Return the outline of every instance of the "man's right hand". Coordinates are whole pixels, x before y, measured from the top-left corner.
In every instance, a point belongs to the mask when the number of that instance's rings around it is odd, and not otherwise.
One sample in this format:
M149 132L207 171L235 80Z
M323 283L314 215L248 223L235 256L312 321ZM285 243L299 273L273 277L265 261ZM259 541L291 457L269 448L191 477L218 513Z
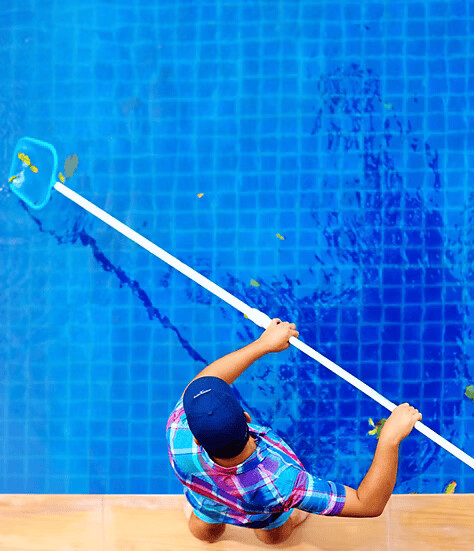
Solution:
M289 339L293 336L297 338L300 334L296 329L296 324L287 322L283 322L278 318L273 318L270 324L261 336L257 339L262 345L266 353L273 352L279 352L285 350L290 347Z
M394 442L398 444L403 439L410 434L416 422L422 419L422 414L415 408L407 403L403 403L395 408L385 423L381 432L379 439L382 439Z

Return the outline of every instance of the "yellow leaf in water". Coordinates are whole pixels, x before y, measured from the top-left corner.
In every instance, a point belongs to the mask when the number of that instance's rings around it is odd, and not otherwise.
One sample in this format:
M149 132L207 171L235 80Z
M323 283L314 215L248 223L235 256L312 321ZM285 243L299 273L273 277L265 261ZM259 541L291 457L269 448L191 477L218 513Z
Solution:
M18 157L21 161L22 160L28 167L31 163L30 159L26 154L22 153L18 153Z
M247 315L245 314L244 313L244 317L248 319L249 319Z
M465 395L469 398L474 402L474 385L470 385L468 386L467 386L465 391Z
M250 281L250 285L254 286L255 287L261 286L260 285L256 280L252 279Z
M277 239L278 238L282 240L286 239L280 234L278 232L276 235Z
M62 183L66 182L65 181L65 179L62 173L60 171L59 176L59 178Z
M19 175L15 175L9 178L9 183L10 183L20 175L18 174Z
M369 418L369 424L374 427L374 428L366 433L369 435L376 435L378 431L378 427L375 424L372 418Z
M451 481L447 486L445 492L443 493L447 494L451 494L455 492L454 491L457 485L456 481Z
M31 165L30 168L32 172L37 173L38 173L38 168L35 166Z
M198 199L199 198L202 198L204 194L202 193L201 193L197 194Z

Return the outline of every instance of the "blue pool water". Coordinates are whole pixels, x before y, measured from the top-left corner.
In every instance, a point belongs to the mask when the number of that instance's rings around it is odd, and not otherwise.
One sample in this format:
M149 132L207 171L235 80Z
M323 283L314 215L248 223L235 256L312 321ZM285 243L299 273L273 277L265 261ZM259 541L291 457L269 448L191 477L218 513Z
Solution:
M424 423L473 457L474 453L474 350L473 191L474 101L473 2L204 1L116 2L21 2L21 8L0 0L0 271L3 291L0 295L0 485L3 493L182 493L169 464L165 436L166 420L187 383L206 365L258 337L262 331L224 303L55 192L45 209L33 212L8 190L8 172L15 145L20 136L31 136L55 145L67 185L251 306L297 325L300 339L396 403L408 402L422 411ZM322 366L293 348L258 360L233 385L252 422L272 427L291 445L309 471L356 488L370 467L377 441L372 426L390 413ZM401 444L396 493L473 493L474 471L416 430ZM76 170L69 169L73 154L80 160Z

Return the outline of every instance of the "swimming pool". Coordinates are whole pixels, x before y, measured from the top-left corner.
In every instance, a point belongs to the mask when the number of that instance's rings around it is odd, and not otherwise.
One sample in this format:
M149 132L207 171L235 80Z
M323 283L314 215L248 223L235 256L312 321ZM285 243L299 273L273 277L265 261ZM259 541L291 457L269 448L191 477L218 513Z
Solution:
M231 293L268 314L296 324L302 340L394 402L410 402L423 413L423 422L472 456L474 452L472 333L472 219L474 196L470 191L472 153L471 8L469 2L409 2L360 4L348 2L160 2L158 7L139 1L132 7L86 2L49 6L34 0L17 9L5 4L0 36L1 182L7 182L11 153L19 136L31 135L55 144L62 164L75 153L80 162L68 185ZM165 435L165 421L186 385L205 365L258 337L261 331L222 302L57 195L38 214L28 209L0 184L1 320L0 374L2 463L0 477L4 493L182 493L168 462ZM309 471L356 488L369 468L377 442L372 425L390 413L293 348L258 360L233 385L255 423L271 427L289 442ZM474 492L473 471L415 430L401 445L396 493L441 493L454 487L457 494Z

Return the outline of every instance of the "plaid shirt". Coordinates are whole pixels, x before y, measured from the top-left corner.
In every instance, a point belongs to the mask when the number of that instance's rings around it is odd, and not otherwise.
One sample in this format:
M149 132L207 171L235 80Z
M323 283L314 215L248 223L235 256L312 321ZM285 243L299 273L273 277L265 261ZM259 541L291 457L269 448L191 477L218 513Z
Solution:
M174 471L184 487L184 494L194 509L212 518L217 522L258 528L276 520L280 514L294 508L322 515L337 515L344 506L346 493L344 485L319 478L307 472L301 462L291 448L270 428L249 423L250 434L256 439L257 449L249 458L237 466L225 468L214 463L204 449L195 443L187 422L181 396L170 416L166 426L169 460Z

